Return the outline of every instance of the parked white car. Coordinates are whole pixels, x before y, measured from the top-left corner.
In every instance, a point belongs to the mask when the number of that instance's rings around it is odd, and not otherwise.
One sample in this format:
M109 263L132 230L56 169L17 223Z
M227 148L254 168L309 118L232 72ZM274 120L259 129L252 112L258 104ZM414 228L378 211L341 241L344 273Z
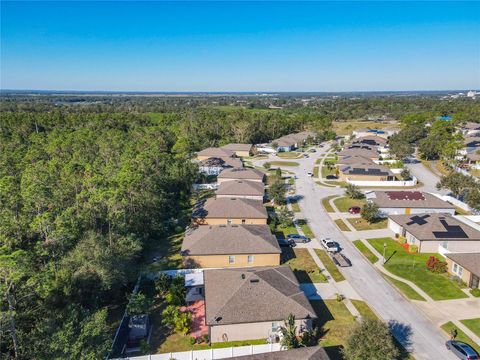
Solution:
M330 238L321 238L321 241L320 241L323 247L329 252L339 252L340 250L339 246L338 245L335 241Z

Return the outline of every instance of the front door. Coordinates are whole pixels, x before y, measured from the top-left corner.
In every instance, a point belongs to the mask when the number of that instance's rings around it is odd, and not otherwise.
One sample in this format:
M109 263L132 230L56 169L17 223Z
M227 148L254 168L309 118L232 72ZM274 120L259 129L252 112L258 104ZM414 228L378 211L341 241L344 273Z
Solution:
M471 280L470 283L470 288L475 289L479 287L479 277L475 275L472 274Z
M411 213L411 209L410 208L406 208L405 210L405 214L410 214Z

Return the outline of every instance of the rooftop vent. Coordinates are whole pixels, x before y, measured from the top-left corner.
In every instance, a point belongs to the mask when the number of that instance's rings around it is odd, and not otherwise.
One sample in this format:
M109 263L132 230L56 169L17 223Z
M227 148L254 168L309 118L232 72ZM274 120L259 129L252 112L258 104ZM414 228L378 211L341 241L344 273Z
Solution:
M250 283L259 283L259 279L252 279L251 278Z

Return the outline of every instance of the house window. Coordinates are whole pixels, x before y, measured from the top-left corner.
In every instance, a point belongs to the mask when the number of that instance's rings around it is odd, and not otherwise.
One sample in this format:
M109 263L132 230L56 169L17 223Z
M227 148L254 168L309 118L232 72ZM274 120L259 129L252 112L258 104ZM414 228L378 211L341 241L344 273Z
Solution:
M242 219L241 223L242 221L242 224L244 224L246 223L246 219Z
M459 265L455 263L454 262L453 268L453 272L460 277L462 276L463 272L463 268Z
M254 256L253 255L249 255L248 254L247 259L248 264L253 264L254 260Z
M232 220L231 219L227 219L227 225L231 225L232 224Z
M235 262L235 256L229 256L229 264L234 264Z
M278 331L279 330L279 326L278 322L272 322L271 326L272 324L271 330L273 333Z
M442 244L442 247L446 249L448 249L448 241L444 241Z

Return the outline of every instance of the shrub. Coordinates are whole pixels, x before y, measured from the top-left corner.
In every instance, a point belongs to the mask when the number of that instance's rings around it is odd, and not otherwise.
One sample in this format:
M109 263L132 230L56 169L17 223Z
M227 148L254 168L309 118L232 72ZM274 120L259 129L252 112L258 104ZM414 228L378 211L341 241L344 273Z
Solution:
M427 269L432 272L437 273L442 273L446 272L447 267L447 263L440 260L434 256L430 256L426 263Z
M407 243L407 239L405 237L401 236L398 237L398 242L401 244L405 244Z
M475 297L480 297L480 288L478 288L470 290L470 293Z
M207 343L209 342L209 338L208 334L205 334L201 337L203 342Z
M377 204L371 202L367 202L367 204L363 206L363 207L361 211L361 217L371 223L378 219L380 215L379 209Z
M194 345L197 341L195 337L190 337L189 340L190 345Z
M350 198L353 199L361 199L365 196L364 195L358 186L352 184L348 184L346 187L345 191L345 195Z
M418 246L413 244L412 244L410 245L409 246L408 251L411 253L418 253Z
M171 280L171 279L168 275L164 273L160 273L157 279L155 279L155 288L158 293L162 295L164 295L168 290L170 286Z
M129 315L135 315L146 314L150 313L151 308L154 302L144 294L140 292L136 294L130 294L129 301L127 307L127 311Z

